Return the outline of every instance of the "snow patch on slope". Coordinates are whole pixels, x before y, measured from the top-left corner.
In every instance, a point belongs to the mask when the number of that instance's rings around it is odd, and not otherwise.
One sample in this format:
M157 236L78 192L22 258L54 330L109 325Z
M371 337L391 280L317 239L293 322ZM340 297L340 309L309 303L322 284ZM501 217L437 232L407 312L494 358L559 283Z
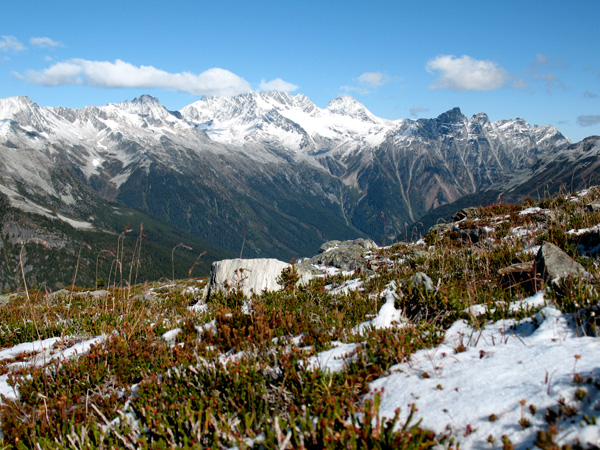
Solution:
M393 367L391 375L379 379L371 384L371 389L381 391L381 413L390 419L398 407L402 409L402 419L406 418L410 408L406 405L415 404L418 410L418 417L423 419L421 426L440 433L451 430L459 437L462 449L489 448L488 436L492 436L499 442L502 435L508 435L517 448L533 448L536 430L546 428L544 413L548 407L556 406L560 398L573 401L576 388L573 378L575 371L584 377L600 375L597 359L593 357L600 349L597 338L578 336L573 327L571 315L564 315L553 307L548 305L534 317L519 323L509 320L488 324L484 330L474 330L463 321L456 322L447 332L444 343L437 348L419 351L411 356L410 361ZM576 437L595 439L590 443L597 446L600 433L598 427L576 423L560 429L559 441ZM531 422L532 427L522 428L518 422L524 417ZM528 405L534 405L538 412L532 416ZM539 303L539 295L530 299Z

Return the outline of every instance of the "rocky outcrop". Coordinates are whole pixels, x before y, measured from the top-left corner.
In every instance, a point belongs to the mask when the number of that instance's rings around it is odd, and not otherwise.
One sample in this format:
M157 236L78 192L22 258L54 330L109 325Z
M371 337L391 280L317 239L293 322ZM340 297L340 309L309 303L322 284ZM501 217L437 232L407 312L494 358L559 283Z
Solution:
M440 236L447 233L449 237L453 240L459 241L465 244L473 244L477 243L487 235L487 230L484 228L461 228L458 222L437 224L431 227L427 234L430 235L436 235Z
M374 241L367 239L358 239L347 241L329 241L322 245L319 250L319 254L302 262L300 266L307 269L311 266L325 266L334 267L346 271L364 270L367 266L367 261L364 256L371 250L378 248Z

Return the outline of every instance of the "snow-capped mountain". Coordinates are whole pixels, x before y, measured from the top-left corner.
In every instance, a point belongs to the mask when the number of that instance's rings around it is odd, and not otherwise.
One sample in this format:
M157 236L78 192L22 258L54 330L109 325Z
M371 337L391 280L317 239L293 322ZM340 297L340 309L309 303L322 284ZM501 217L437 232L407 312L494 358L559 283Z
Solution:
M280 92L265 92L226 97L206 97L176 112L168 111L156 98L145 96L121 103L78 109L40 107L23 96L0 100L0 191L9 198L12 204L42 214L57 214L87 223L94 195L145 211L225 248L236 251L244 244L247 256L277 256L281 258L311 254L325 238L347 238L368 235L380 241L397 234L429 210L489 186L511 171L531 166L543 156L564 149L570 142L552 126L532 127L521 119L492 122L482 113L467 119L457 107L433 119L409 119L387 120L376 117L352 97L334 98L324 110L304 96Z
M361 104L351 97L342 97L332 100L325 109L321 109L303 95L294 95L284 92L247 93L236 97L205 98L186 107L181 110L182 116L202 130L213 140L222 143L238 145L248 143L275 143L287 149L304 153L341 148L357 148L361 146L376 146L384 140L386 134L402 121L392 121L378 118L371 113Z

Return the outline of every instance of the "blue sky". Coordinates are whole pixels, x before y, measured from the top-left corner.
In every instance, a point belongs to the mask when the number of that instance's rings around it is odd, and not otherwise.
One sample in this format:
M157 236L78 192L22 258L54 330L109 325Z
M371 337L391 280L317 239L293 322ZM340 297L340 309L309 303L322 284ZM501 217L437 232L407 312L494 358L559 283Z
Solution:
M424 2L386 1L291 0L143 1L22 0L5 2L0 20L0 98L24 94L42 106L84 107L128 100L145 93L156 96L168 108L176 111L206 95L229 95L254 90L281 89L306 95L321 108L338 95L352 95L376 115L384 118L433 117L457 105L468 116L485 111L494 120L522 117L532 124L553 124L574 142L600 132L600 2L596 0L568 1L430 1Z

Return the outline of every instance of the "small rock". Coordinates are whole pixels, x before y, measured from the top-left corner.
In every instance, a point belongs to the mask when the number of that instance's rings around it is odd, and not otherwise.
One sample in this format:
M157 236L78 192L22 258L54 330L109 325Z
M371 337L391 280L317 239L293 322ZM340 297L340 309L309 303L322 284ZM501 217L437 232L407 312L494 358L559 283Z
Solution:
M434 286L433 282L430 277L426 274L422 272L416 272L412 279L412 283L416 286L423 286L428 292L434 291Z
M480 210L476 207L468 207L462 209L455 214L452 218L452 220L456 222L462 220L466 218L470 218L477 217Z
M498 273L501 277L502 284L505 288L510 289L518 286L523 288L526 292L533 293L537 292L540 286L536 282L534 274L534 263L531 262L520 263L516 263L504 268L499 269Z
M545 242L541 247L536 256L534 269L536 276L541 276L545 282L555 281L559 279L574 276L591 279L592 277L583 267L583 266L574 260L567 254L557 246L549 242Z
M600 211L600 200L597 200L593 202L587 205L586 204L585 211L590 212L596 212Z
M469 244L473 244L479 242L483 236L487 234L486 230L482 228L470 228L466 229L454 228L454 230L457 234L458 238L461 242Z

